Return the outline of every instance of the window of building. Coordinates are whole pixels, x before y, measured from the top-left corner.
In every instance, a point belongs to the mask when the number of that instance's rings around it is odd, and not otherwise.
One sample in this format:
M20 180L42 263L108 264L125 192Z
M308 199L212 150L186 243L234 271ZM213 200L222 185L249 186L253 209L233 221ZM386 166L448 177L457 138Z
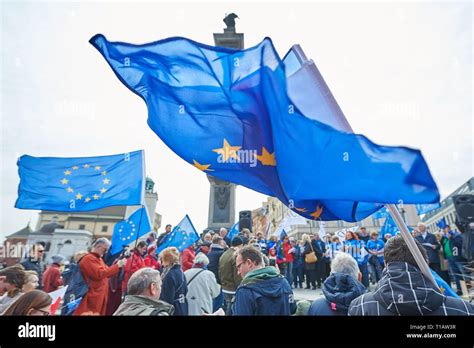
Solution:
M79 230L85 230L85 225L84 224L80 224L79 226Z
M107 232L108 230L108 226L107 225L103 225L102 228L101 232Z

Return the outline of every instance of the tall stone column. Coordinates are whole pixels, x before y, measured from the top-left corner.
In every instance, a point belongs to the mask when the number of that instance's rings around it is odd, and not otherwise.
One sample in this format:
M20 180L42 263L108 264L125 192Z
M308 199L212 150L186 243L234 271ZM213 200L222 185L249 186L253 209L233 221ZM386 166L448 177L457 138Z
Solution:
M229 229L235 224L235 191L236 185L216 178L210 175L207 175L210 185L209 213L208 218L208 227L205 231L211 230L218 231L219 228L224 227ZM244 49L244 33L236 33L235 24L235 18L239 18L233 12L224 18L224 22L228 28L225 28L223 33L213 33L214 41L216 46L238 49Z

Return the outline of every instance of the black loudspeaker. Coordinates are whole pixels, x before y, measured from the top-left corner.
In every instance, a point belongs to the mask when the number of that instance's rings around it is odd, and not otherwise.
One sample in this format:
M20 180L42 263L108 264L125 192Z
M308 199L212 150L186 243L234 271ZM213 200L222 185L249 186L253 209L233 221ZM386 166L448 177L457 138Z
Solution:
M459 195L453 196L453 203L455 207L457 217L455 223L459 230L463 233L463 237L462 256L468 260L472 260L472 245L474 241L474 199L474 195L468 194Z
M474 222L474 195L468 194L459 195L453 196L453 201L458 219L459 223L463 225L468 224Z
M250 230L251 233L252 231L252 212L248 210L244 211L240 211L239 214L239 233L242 229L246 228Z

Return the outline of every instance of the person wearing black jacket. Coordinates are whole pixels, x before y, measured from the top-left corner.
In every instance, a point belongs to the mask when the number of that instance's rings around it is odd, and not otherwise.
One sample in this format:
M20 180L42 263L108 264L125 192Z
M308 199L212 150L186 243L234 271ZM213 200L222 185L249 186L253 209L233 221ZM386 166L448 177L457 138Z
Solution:
M157 240L156 245L158 247L163 243L167 236L171 233L172 227L172 225L168 224L167 224L165 228L165 232L160 235Z
M304 243L304 250L302 253L303 258L305 259L304 264L304 270L306 277L306 289L310 289L310 285L312 290L316 290L316 278L317 262L315 263L308 262L307 255L314 251L317 257L317 249L313 244L309 235L305 234L301 237Z
M42 244L38 243L33 245L29 252L29 256L26 260L21 263L25 270L30 270L35 271L38 275L39 284L38 289L43 289L42 282L42 278L44 269L44 265L42 261L44 254L45 249Z
M320 238L319 234L316 234L312 236L312 245L318 259L316 263L316 266L315 279L317 283L317 288L321 288L322 283L324 279L324 276L326 264L324 259L325 253L324 253L326 248L325 244Z
M440 260L438 252L440 248L440 246L435 236L427 231L426 227L423 223L419 223L418 226L419 233L416 238L424 248L428 256L429 267L439 275L441 274Z

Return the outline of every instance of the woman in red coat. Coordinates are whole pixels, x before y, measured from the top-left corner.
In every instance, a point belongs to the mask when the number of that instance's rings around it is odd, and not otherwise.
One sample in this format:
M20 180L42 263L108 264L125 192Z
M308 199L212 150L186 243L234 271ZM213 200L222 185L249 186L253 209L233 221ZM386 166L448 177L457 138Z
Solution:
M73 314L76 315L81 315L84 313L89 313L97 315L105 315L108 296L108 278L118 273L120 268L124 266L126 262L126 259L119 260L115 265L108 267L105 263L102 258L106 253L111 244L109 240L105 238L98 238L92 246L91 251L82 258L79 264L82 274L89 287L88 291Z
M56 290L63 285L63 280L62 280L60 268L64 261L64 257L60 255L56 255L52 257L52 263L44 273L42 278L43 286L43 291L48 293Z
M156 246L149 246L148 249L148 254L144 259L145 266L148 267L152 268L156 270L160 270L161 269L161 265L159 261L158 260L156 253Z
M182 268L183 272L191 268L192 268L194 262L195 254L194 246L192 244L191 246L183 250L182 254L181 259Z
M147 246L146 241L140 241L132 252L130 257L127 260L124 270L124 275L122 283L122 293L125 294L126 292L128 281L133 273L134 273L140 269L145 267L143 256L146 250Z

